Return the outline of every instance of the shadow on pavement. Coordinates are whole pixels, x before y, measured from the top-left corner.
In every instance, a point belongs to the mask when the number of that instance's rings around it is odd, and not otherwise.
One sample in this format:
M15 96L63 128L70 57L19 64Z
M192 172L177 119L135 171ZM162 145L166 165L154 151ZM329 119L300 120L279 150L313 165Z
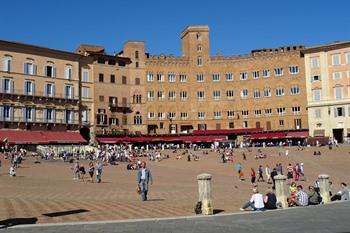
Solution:
M56 217L68 215L77 214L87 212L89 212L89 210L81 209L77 209L75 210L63 211L59 212L55 212L43 214L42 215L49 217Z
M150 199L146 200L149 202L154 201L164 201L166 199L162 199L158 198L159 199Z
M213 214L218 214L222 212L224 212L224 210L220 209L214 209L213 212Z
M0 229L2 229L18 225L29 224L37 224L35 223L39 220L38 219L33 217L34 218L13 218L2 220L0 222Z

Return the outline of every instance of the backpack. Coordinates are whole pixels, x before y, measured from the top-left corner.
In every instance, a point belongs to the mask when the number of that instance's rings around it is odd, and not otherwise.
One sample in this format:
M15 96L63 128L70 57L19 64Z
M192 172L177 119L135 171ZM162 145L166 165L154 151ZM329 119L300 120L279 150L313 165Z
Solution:
M201 214L202 212L202 202L200 201L198 201L194 209L195 213L197 214Z

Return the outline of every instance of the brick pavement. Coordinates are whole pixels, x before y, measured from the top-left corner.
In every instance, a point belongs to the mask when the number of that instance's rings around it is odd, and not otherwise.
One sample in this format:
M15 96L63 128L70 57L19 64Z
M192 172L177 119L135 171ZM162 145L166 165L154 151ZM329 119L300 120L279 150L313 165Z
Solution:
M100 184L72 180L73 176L70 164L59 161L44 161L40 164L34 164L32 159L27 159L17 173L18 177L12 178L6 175L7 169L7 162L3 160L3 165L0 170L0 182L1 186L0 197L0 219L4 220L14 218L37 218L37 223L49 223L110 220L177 216L193 215L193 208L197 199L198 192L196 177L198 173L207 172L213 174L213 199L214 207L218 212L223 211L223 213L236 212L242 204L249 198L251 187L249 181L239 182L234 171L234 163L221 164L219 157L213 154L205 155L200 155L200 162L188 162L184 159L175 161L175 156L170 152L171 158L160 162L148 162L154 177L154 184L151 188L149 202L141 202L135 190L136 184L136 176L135 171L126 171L126 164L104 167L103 179L104 183ZM289 148L291 157L278 156L278 149L270 148L262 150L270 155L266 160L256 160L252 157L256 153L256 149L249 153L247 161L242 161L241 151L236 153L235 161L242 162L245 174L249 174L250 167L257 168L259 164L271 166L278 162L282 162L285 168L288 162L304 162L308 181L301 184L308 185L313 183L319 173L329 174L334 183L333 191L337 191L340 180L350 183L348 170L350 163L349 147L344 146L330 151L326 148L321 148L322 156L316 157L312 155L314 148L310 148L300 153L293 148ZM49 217L42 214L75 210L87 210L84 212L54 217ZM268 186L264 183L260 183L262 192ZM88 162L83 162L86 167Z

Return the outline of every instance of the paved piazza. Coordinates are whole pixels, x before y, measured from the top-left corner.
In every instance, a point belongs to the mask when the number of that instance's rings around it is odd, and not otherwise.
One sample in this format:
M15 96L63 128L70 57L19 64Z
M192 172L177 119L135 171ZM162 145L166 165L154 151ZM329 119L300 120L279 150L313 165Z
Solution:
M344 181L349 184L350 146L341 146L330 151L327 147L315 148L308 148L301 152L293 148L266 148L261 150L268 155L268 159L255 160L254 156L257 152L257 147L251 152L244 151L247 155L247 161L242 161L242 151L238 149L235 154L234 163L221 163L219 156L213 153L203 156L201 151L196 152L200 157L200 161L188 163L186 158L179 160L175 159L176 154L167 151L171 158L160 162L150 162L146 163L153 173L154 183L150 188L149 201L141 202L139 197L136 193L136 172L126 170L126 163L121 163L117 166L105 166L103 173L103 182L100 184L73 180L73 172L71 168L71 164L60 161L44 161L40 164L35 164L32 158L26 159L17 171L17 177L10 177L6 174L8 170L8 162L1 157L2 163L0 181L1 185L0 200L0 217L3 226L10 219L16 219L20 224L27 223L52 223L86 221L97 221L184 216L194 215L193 209L198 197L198 192L196 176L201 173L206 172L213 175L213 201L215 212L220 214L225 213L238 212L240 207L251 195L251 185L248 177L245 182L239 182L233 165L238 161L242 163L245 176L249 176L250 167L257 169L259 164L272 166L281 161L285 172L288 163L303 162L305 166L305 171L308 181L300 183L305 186L314 183L318 174L324 173L329 174L333 182L332 191L338 191L340 182ZM289 156L278 156L279 151L284 153L285 149L289 149ZM267 183L259 183L260 190L264 192L267 187ZM320 150L323 156L312 156L315 150ZM82 161L87 169L88 162Z

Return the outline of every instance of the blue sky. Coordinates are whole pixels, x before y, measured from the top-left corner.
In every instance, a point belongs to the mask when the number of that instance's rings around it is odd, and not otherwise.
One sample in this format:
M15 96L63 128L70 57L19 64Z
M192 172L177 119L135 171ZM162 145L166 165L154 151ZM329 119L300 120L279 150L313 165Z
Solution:
M16 41L58 49L72 51L81 43L102 45L111 53L121 50L124 43L128 40L142 40L146 42L146 50L152 54L169 54L180 55L181 51L180 33L187 25L209 25L210 31L211 55L218 53L229 55L249 53L251 49L276 47L287 45L314 45L343 40L350 40L350 1L344 0L335 0L331 1L321 0L214 0L147 0L143 1L115 0L58 0L54 1L40 0L23 1L18 0L2 1L0 39Z

